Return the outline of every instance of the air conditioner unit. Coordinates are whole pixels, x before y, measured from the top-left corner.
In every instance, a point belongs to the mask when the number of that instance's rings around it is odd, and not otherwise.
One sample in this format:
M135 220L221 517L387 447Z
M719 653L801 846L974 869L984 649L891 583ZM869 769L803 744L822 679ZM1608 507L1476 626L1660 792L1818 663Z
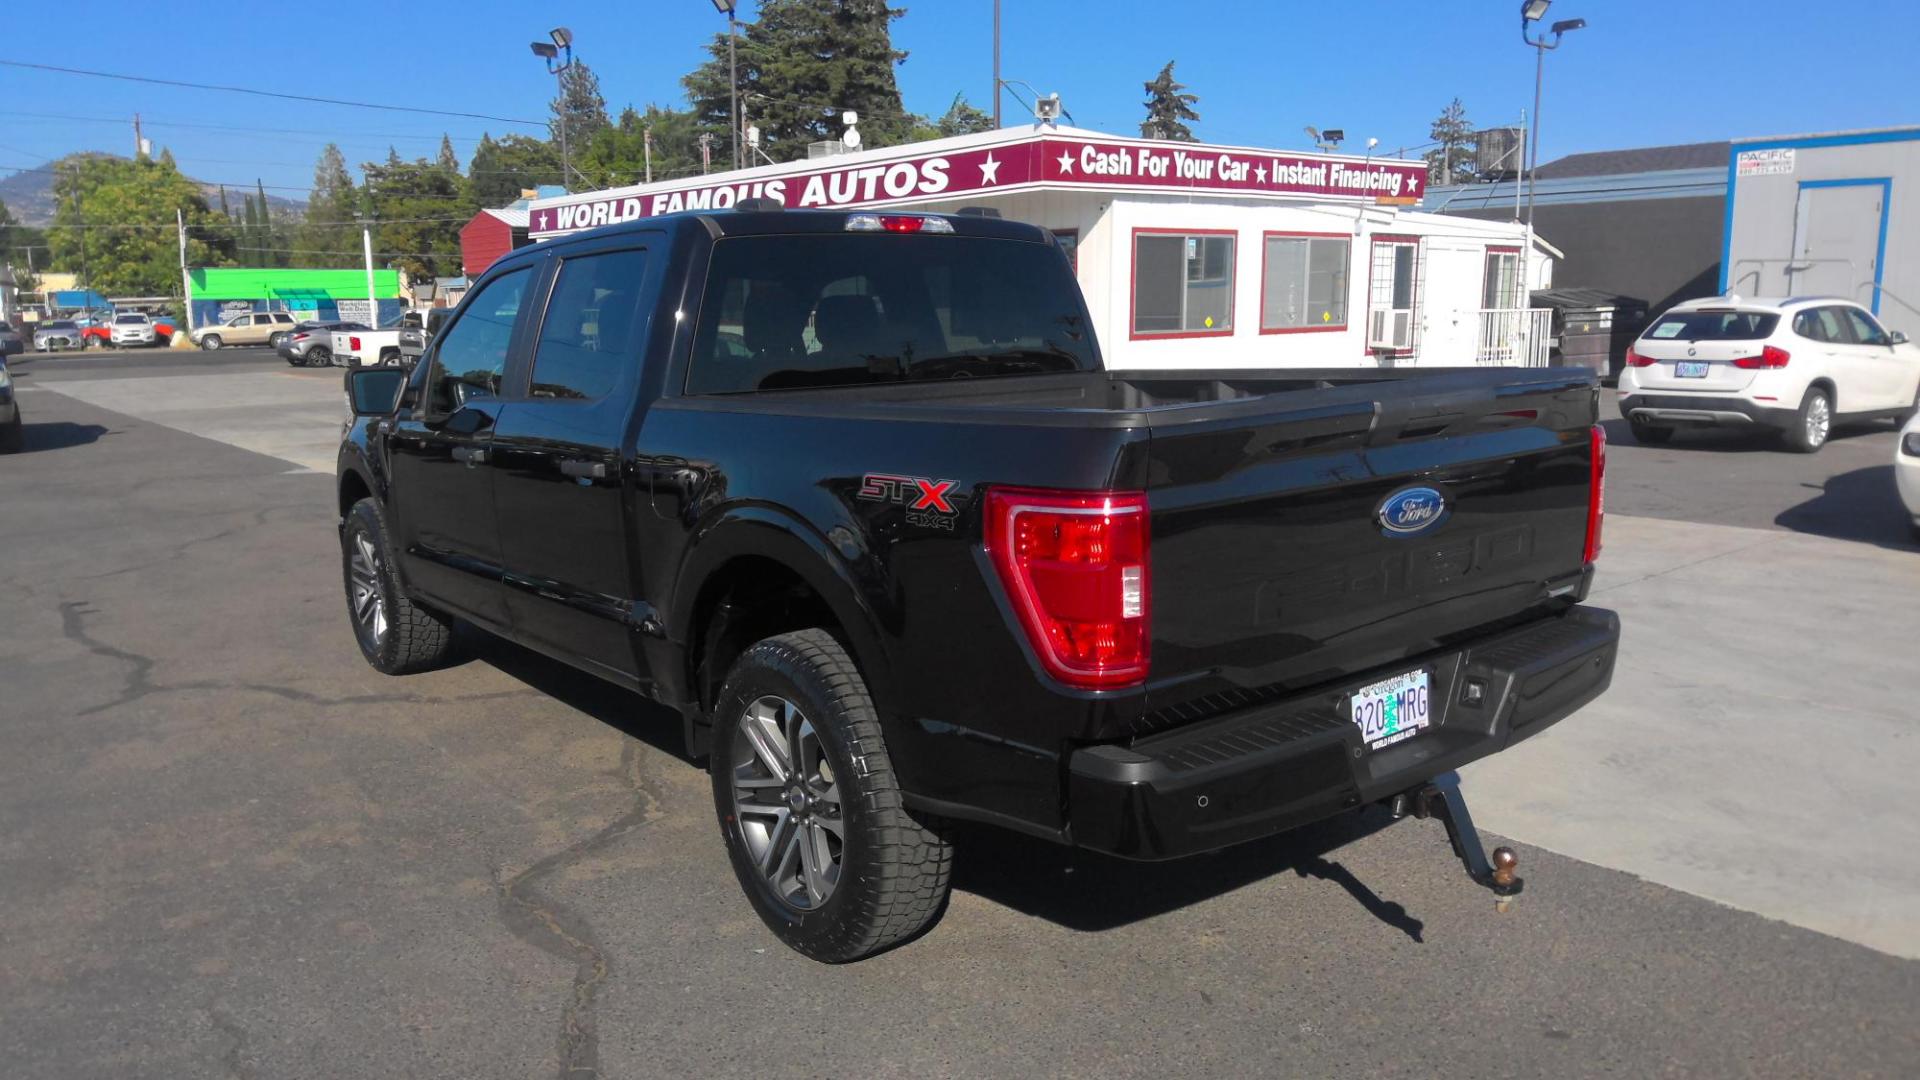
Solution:
M1369 348L1404 351L1412 349L1412 333L1413 327L1411 311L1387 309L1370 312L1368 342Z

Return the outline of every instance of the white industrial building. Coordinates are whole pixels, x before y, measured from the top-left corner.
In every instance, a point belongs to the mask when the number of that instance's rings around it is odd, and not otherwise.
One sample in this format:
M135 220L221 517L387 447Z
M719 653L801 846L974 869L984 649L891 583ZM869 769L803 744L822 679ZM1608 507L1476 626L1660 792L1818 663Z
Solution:
M914 208L946 214L977 206L1053 230L1071 255L1108 364L1119 368L1545 364L1549 353L1547 312L1527 309L1523 279L1536 289L1551 285L1552 248L1536 240L1530 257L1520 224L1413 212L1427 180L1424 162L1147 140L1048 125L1037 125L702 176L535 200L528 209L533 240L684 210L726 208L746 199L769 199L791 208Z
M1735 140L1729 164L1721 290L1751 296L1838 295L1866 304L1890 326L1920 337L1920 156L1920 127Z

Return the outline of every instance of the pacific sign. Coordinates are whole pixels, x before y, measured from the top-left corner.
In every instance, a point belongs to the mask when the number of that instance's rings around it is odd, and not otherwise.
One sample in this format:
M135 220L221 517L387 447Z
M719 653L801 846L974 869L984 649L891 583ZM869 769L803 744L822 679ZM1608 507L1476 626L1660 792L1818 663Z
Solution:
M1410 202L1418 199L1425 176L1425 163L1394 160L1369 161L1224 149L1197 144L1114 142L1043 136L1020 142L946 154L923 155L772 176L654 189L637 187L568 198L570 202L532 205L529 234L540 237L689 210L721 210L748 199L770 199L790 208L815 209L906 203L1041 184L1063 188L1172 189L1263 195L1304 195L1351 200Z

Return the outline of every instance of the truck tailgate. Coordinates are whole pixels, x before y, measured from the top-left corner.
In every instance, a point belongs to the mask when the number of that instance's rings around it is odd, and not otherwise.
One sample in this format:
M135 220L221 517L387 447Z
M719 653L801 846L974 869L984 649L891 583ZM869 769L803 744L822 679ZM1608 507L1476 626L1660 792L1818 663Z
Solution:
M1596 398L1589 372L1546 370L1490 381L1491 371L1431 375L1260 397L1179 419L1180 410L1154 414L1147 471L1151 526L1152 671L1146 714L1135 727L1143 734L1301 688L1351 677L1481 631L1568 606L1584 592L1586 535ZM1383 522L1390 500L1407 520Z

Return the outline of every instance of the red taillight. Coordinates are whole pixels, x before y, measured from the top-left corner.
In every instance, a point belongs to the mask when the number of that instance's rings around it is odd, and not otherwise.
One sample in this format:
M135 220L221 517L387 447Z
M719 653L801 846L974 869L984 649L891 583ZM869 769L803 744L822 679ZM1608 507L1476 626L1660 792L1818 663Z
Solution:
M1764 346L1760 355L1756 356L1738 358L1732 361L1735 367L1743 369L1775 369L1787 367L1791 355L1787 351L1772 345Z
M1625 365L1631 367L1644 367L1653 365L1656 361L1652 358L1638 352L1630 346L1625 354Z
M361 339L356 336L350 336L349 341L349 346L351 350L357 353L361 350Z
M1147 676L1149 653L1148 511L1145 492L1089 492L1004 488L988 490L984 528L987 551L1035 653L1048 674L1068 685L1092 689L1111 689L1139 684Z
M1604 501L1607 442L1604 429L1597 425L1590 429L1590 484L1584 562L1593 563L1602 549L1602 531L1604 516Z
M310 333L304 332L293 334L293 341L299 341L304 340L310 337Z

